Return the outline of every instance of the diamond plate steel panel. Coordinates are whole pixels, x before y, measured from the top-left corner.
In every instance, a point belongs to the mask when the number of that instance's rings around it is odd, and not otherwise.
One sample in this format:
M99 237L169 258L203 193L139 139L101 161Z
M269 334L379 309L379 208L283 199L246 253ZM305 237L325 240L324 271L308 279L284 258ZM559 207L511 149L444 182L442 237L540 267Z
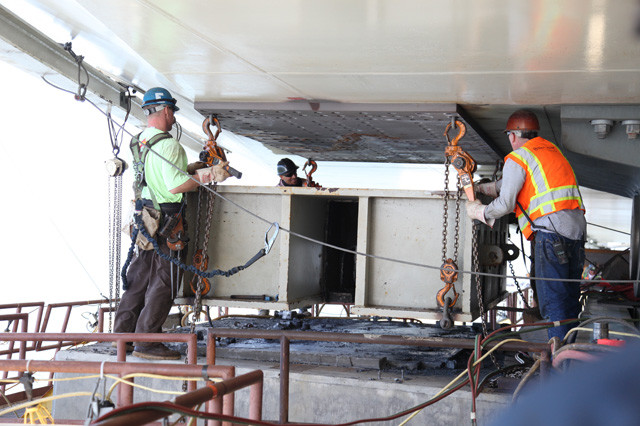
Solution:
M454 106L445 104L441 110L427 110L418 106L412 111L402 104L379 105L363 104L336 107L331 105L307 103L270 105L260 104L236 105L208 103L196 104L195 108L204 115L217 114L223 127L237 134L257 140L273 149L317 160L412 163L442 163L444 159L444 149L447 143L443 133L452 116L459 117ZM467 122L467 134L459 143L479 164L493 164L499 157ZM457 133L453 129L449 136L453 136Z

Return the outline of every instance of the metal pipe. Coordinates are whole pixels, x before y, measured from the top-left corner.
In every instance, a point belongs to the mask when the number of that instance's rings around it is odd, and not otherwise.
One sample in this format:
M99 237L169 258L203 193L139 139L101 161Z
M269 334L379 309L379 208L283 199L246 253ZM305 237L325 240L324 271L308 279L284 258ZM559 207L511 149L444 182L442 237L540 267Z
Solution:
M249 409L249 418L253 420L261 420L262 418L263 387L264 376L259 381L250 386L250 401L254 401L254 403L251 403Z
M17 332L17 328L18 322L22 321L21 333L26 333L28 328L28 313L15 313L13 314L6 314L0 315L0 321L16 321L13 325L13 333ZM0 355L8 355L9 360L13 353L19 352L19 359L25 359L26 352L27 348L25 343L27 342L21 343L20 347L17 351L13 347L13 342L11 342L7 350L0 351Z
M257 370L217 383L207 382L207 386L177 397L176 396L174 404L186 407L192 407L212 399L217 398L243 388L263 381L263 375L262 371ZM157 410L149 409L119 416L104 420L95 424L101 426L129 426L142 425L171 415ZM252 406L256 402L252 400L250 403Z
M122 377L128 374L141 372L169 376L178 376L201 377L203 372L203 367L198 365L184 364L154 363L136 363L132 364L120 362L105 362L102 371L106 374L118 374ZM30 371L42 371L76 373L100 373L102 362L76 361L0 360L0 370L25 372L28 362ZM236 369L232 366L207 366L205 371L208 377L221 378L226 381L233 379ZM133 386L119 386L118 406L131 404L133 400ZM251 400L250 404L258 404L258 402ZM234 415L232 406L229 415ZM219 412L223 412L221 405Z
M212 334L207 334L207 338L206 361L207 365L215 365L215 342L214 338ZM222 413L224 408L222 402L218 397L218 399L214 399L207 402L206 409L209 412L216 413ZM208 420L205 422L206 426L221 426L222 422L218 420Z
M262 330L240 329L217 328L209 329L209 333L216 337L252 338L279 339L284 336L291 340L316 341L327 341L357 343L397 345L449 348L474 349L475 340L454 338L404 336L369 334L343 333L303 331L279 330ZM507 351L541 352L549 349L549 343L519 342L510 342L502 345L500 350ZM487 343L485 349L490 349L496 345L497 341Z
M104 362L103 372L106 374L119 374L124 375L139 372L169 376L179 376L202 377L203 366L178 363L140 362L132 363L110 362ZM56 373L100 373L103 363L99 361L68 361L20 360L0 360L0 370L9 371L18 371L25 372L29 362L29 370L33 372L38 371L48 371ZM234 369L232 366L207 366L206 372L209 377L223 378L232 376Z
M300 331L262 330L232 329L224 328L208 329L207 346L207 362L211 363L215 362L215 337L279 339L281 344L280 367L280 424L288 423L289 387L289 365L290 359L289 346L290 340L347 342L354 343L401 345L408 346L437 347L471 349L475 349L475 340L469 339L382 335ZM502 345L499 349L503 351L513 351L536 352L541 353L541 376L545 377L549 369L550 347L549 343L515 342L510 342ZM495 341L487 343L486 350L490 349L500 342Z
M290 341L288 337L281 335L280 340L281 349L280 354L280 393L279 397L280 401L280 414L279 416L280 424L284 424L288 423L289 401L289 373L290 351Z
M67 306L63 323L61 330L61 332L65 332L68 325L69 319L71 314L72 306ZM63 343L64 342L60 341L56 350L56 352L62 349L62 345Z
M540 376L542 380L548 378L550 369L550 355L549 351L541 351L540 354Z
M193 334L163 333L25 333L0 333L0 341L7 341L11 342L18 341L25 342L31 340L40 342L45 341L59 341L82 342L86 341L107 342L117 341L117 360L120 362L126 362L126 342L134 341L147 342L166 342L170 341L187 343L187 361L191 364L196 364L197 360L197 336ZM119 391L119 397L125 400L131 400L133 391L130 386L123 386Z

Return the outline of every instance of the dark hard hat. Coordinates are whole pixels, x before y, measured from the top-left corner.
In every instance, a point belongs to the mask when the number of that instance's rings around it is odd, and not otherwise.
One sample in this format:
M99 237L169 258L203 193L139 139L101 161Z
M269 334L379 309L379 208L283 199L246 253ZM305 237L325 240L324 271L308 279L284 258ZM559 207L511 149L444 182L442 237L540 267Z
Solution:
M539 131L540 129L539 123L537 118L535 114L527 109L521 109L514 112L508 119L506 127L505 132L518 130L523 131Z
M293 161L288 158L282 158L277 164L277 174L279 175L283 175L289 173L295 172L298 168Z

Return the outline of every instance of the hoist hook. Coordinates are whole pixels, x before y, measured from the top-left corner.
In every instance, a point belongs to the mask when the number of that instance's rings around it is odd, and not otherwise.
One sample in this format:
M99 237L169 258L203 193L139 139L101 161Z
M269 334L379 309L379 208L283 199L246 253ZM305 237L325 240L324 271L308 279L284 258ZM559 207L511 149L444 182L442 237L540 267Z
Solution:
M205 271L208 267L208 256L203 249L197 249L193 256L193 266L201 271ZM190 287L194 294L197 294L198 281L202 280L201 296L208 294L211 288L210 281L206 278L198 276L194 274L190 283Z
M306 177L306 181L304 185L304 186L308 187L312 187L321 188L321 187L318 183L314 182L312 178L312 174L316 171L318 166L316 162L310 158L303 164L302 171L305 173ZM310 171L308 173L306 170L307 167L310 167Z
M461 121L456 119L454 121L452 118L452 123L448 123L445 130L444 135L446 137L448 144L452 146L456 146L461 138L465 136L466 132L466 128L465 124ZM453 126L460 128L458 134L451 140L448 133Z
M203 129L204 133L208 136L209 140L214 142L217 141L217 137L218 137L222 130L221 125L217 117L211 114L207 117L206 117L203 123ZM216 125L217 129L216 133L214 136L210 128L212 123Z
M209 115L203 122L202 128L204 132L209 138L199 155L201 161L210 166L227 161L226 156L223 149L217 145L217 138L222 131L220 122L217 117L213 115ZM213 123L217 128L215 135L213 133L210 128Z
M445 154L457 172L467 197L471 201L475 201L475 193L473 181L473 174L476 170L477 164L471 155L462 149L458 144L459 140L466 134L466 125L461 121L456 119L452 119L452 123L447 124L444 134L449 145L445 148ZM451 140L449 136L449 131L454 126L459 128L458 134Z
M447 306L451 307L455 306L459 296L455 289L455 285L454 284L458 277L457 266L451 258L449 258L441 265L440 276L441 280L446 284L442 289L438 291L436 298L439 306L445 307L445 295L449 290L453 290L454 298Z

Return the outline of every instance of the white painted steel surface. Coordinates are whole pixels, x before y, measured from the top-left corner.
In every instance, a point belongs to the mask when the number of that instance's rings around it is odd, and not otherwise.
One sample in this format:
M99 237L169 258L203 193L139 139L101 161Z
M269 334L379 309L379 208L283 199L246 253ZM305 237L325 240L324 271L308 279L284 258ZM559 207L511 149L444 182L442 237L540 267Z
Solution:
M90 64L142 86L165 85L174 93L194 101L284 101L294 98L333 100L341 102L446 102L486 104L637 103L640 44L634 38L633 30L636 2L629 0L402 0L303 1L299 0L182 1L158 0L78 0L61 2L57 0L4 0L0 3L63 44L71 39Z
M357 251L373 255L437 267L441 266L443 207L442 195L425 191L402 191L355 189L332 189L224 186L217 189L224 197L272 222L278 222L282 227L324 242L333 218L328 217L328 204L334 202L357 202ZM322 288L327 260L326 252L322 246L281 231L271 252L252 266L229 278L219 277L212 279L212 291L204 297L208 305L278 310L288 310L326 301ZM443 286L438 269L403 264L382 259L356 256L354 303L352 310L355 314L440 319L441 311L436 304L436 294ZM218 198L215 203L211 228L209 268L227 269L244 263L264 245L264 234L270 225L241 210L229 202ZM478 305L475 285L469 274L460 274L455 288L461 295L455 307L455 320L468 322L478 316ZM461 204L458 268L471 271L472 224L465 214L464 200ZM497 284L486 284L485 305L493 305L504 296L504 280ZM454 253L455 203L452 199L449 205L447 258ZM188 217L190 234L195 231L195 195L189 198ZM504 241L504 225L499 223L493 232L486 232L484 239L494 238L493 243ZM260 296L279 297L277 302L251 300L246 296ZM188 302L192 295L192 291L183 289L179 303ZM342 265L338 263L327 266L334 269ZM187 259L192 257L193 243Z

